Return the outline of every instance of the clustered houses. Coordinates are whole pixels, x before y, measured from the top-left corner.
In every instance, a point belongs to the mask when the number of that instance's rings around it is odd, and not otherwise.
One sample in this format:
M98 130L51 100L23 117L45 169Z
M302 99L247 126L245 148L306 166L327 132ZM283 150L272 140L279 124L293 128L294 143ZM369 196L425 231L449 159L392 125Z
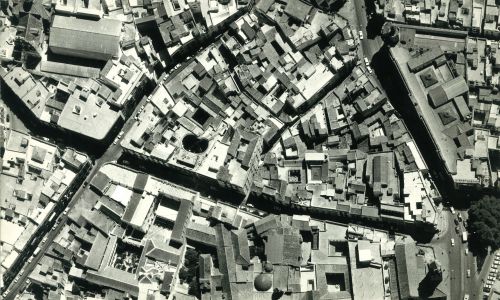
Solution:
M339 298L345 299L399 295L418 296L417 287L433 275L432 288L428 291L436 296L443 296L443 278L448 273L441 268L432 249L417 246L409 236L400 235L390 236L387 232L355 225L346 225L316 220L304 215L270 215L258 217L242 209L215 202L193 191L114 164L107 164L101 168L69 214L67 222L29 277L32 285L39 286L48 298L56 295L130 299L195 299L240 299L257 296L267 299L276 296L290 297ZM195 277L185 277L188 272L195 272ZM411 273L412 268L420 271Z
M0 148L4 149L2 157L0 196L0 211L3 217L0 221L2 250L1 249L2 263L0 268L3 280L10 280L24 263L27 256L34 250L31 245L40 240L40 232L55 222L56 213L60 213L62 209L85 176L90 166L89 158L84 154L71 149L61 149L54 145L14 130L8 130L1 127L2 136Z
M75 77L71 79L48 75L44 76L35 75L20 67L15 67L7 71L0 70L5 88L11 90L15 96L19 98L27 115L44 125L94 141L103 141L109 139L109 134L123 118L123 114L136 102L147 86L148 79L140 64L131 57L123 56L118 60L108 60L105 66L101 69L84 69L77 67L67 71L75 75L85 72L90 78ZM57 62L42 62L41 69L50 73L66 67Z
M327 11L342 1L262 0L66 1L0 1L9 18L0 15L0 47L2 88L7 88L29 116L40 124L95 141L110 142L109 138L129 116L141 96L143 102L111 147L125 151L124 160L135 159L144 169L155 168L172 182L113 163L104 164L83 188L53 240L28 276L27 298L36 292L46 298L142 299L348 299L419 298L423 292L431 298L447 298L449 273L439 262L432 248L420 247L408 236L351 224L362 221L375 227L432 233L442 230L435 201L441 198L430 178L428 168L414 140L386 96L367 59L359 60L360 37L344 17ZM438 147L457 185L495 186L499 173L498 104L499 43L475 38L435 39L437 47L422 52L430 35L408 25L398 30L404 45L391 50L415 96L423 95L424 119L432 121L431 132L454 147ZM56 209L90 165L86 156L71 149L63 151L52 145L13 130L0 133L0 151L2 155L1 229L15 233L2 242L2 272L12 267L43 222L56 216ZM486 10L466 0L417 3L408 6L393 0L376 2L377 12L400 22L465 28L473 32L494 35L498 15L491 0ZM236 207L205 195L226 192L249 205ZM253 207L267 206L292 215L267 214ZM339 218L345 225L314 219L307 215Z
M119 299L152 297L156 299L167 299L180 292L179 273L186 262L184 256L189 243L200 243L208 246L216 244L211 235L215 230L209 226L213 217L231 224L237 229L257 219L256 217L227 205L213 202L193 191L156 178L143 173L138 173L115 164L107 164L101 168L68 214L67 222L49 247L48 251L29 276L32 283L41 287L48 296L63 293L69 296L80 290L87 295L93 290L97 294L116 295ZM99 293L92 286L98 286ZM216 216L219 211L223 216Z
M500 154L498 133L500 124L496 117L499 113L498 98L499 73L496 64L499 47L497 42L480 38L462 37L452 38L438 35L431 40L436 42L434 47L426 48L424 44L430 37L409 28L400 28L405 43L420 34L418 46L424 50L417 52L410 50L417 44L411 43L391 48L391 54L407 88L413 94L412 101L420 107L418 113L424 122L456 187L462 189L497 189L499 171L498 158ZM454 47L449 43L450 39L454 41Z
M250 192L263 148L272 145L281 129L296 118L296 111L312 103L324 92L325 88L338 81L354 63L354 58L343 33L350 30L331 23L332 31L329 35L331 46L327 46L328 51L325 55L317 44L306 51L295 50L282 36L275 26L266 24L260 25L257 15L250 13L235 21L221 39L191 59L173 74L163 79L137 117L130 131L126 134L122 145L126 152L165 166L198 181L206 182L213 188L221 187L225 190L233 190L244 196Z
M400 0L377 0L375 3L377 13L388 20L399 23L406 23L412 25L446 28L466 31L474 35L482 35L489 38L498 38L500 34L499 6L498 1L492 0L481 1L467 0L434 0L426 1L422 0L409 2Z
M269 199L279 207L292 207L302 211L384 223L391 227L412 224L430 231L439 230L436 207L434 203L440 196L428 176L428 169L415 143L402 120L398 117L373 75L363 67L357 66L349 77L311 109L292 127L283 132L279 143L262 160L251 194L257 198Z

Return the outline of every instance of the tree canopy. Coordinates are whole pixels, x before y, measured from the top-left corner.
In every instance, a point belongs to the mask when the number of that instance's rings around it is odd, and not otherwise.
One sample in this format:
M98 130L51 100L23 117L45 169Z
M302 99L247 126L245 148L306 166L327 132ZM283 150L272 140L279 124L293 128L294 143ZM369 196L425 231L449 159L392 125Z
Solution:
M490 246L495 249L500 248L500 199L490 196L486 196L472 204L469 211L468 228L469 232L473 235L482 246Z
M194 249L188 248L185 253L184 264L181 268L179 272L179 278L181 281L181 283L186 282L189 284L189 288L188 293L191 295L199 296L200 293L197 273L199 266L199 252Z

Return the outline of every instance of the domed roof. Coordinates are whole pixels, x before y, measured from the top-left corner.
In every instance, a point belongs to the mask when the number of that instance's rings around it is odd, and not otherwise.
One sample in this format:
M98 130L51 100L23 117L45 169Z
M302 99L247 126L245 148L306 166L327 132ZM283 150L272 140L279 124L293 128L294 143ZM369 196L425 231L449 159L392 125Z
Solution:
M272 272L273 270L273 265L271 263L267 262L264 265L264 270L268 273Z
M262 273L263 274L260 274L255 278L254 283L255 289L258 291L268 291L272 286L272 279L270 274L266 274Z

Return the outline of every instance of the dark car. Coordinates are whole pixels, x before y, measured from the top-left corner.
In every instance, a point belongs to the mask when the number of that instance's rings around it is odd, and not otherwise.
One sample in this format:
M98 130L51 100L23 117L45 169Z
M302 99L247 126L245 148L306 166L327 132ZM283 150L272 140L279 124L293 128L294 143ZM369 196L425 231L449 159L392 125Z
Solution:
M459 223L458 219L454 219L454 221L455 225L459 225Z
M459 226L456 226L455 229L456 233L460 233L460 229Z

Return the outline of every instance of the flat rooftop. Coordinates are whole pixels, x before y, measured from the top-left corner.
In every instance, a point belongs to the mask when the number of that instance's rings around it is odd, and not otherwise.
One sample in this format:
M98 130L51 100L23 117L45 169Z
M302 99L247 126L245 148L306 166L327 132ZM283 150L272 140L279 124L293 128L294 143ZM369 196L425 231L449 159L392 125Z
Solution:
M429 103L426 90L418 77L421 72L425 72L429 68L433 68L433 66L426 68L420 72L414 73L411 72L408 67L407 62L412 58L408 50L400 47L395 47L390 50L400 72L408 86L409 92L413 95L412 100L414 103L418 105L419 113L422 117L426 125L430 132L432 138L435 143L448 171L453 174L456 173L457 148L454 141L443 132L445 128L437 112Z

